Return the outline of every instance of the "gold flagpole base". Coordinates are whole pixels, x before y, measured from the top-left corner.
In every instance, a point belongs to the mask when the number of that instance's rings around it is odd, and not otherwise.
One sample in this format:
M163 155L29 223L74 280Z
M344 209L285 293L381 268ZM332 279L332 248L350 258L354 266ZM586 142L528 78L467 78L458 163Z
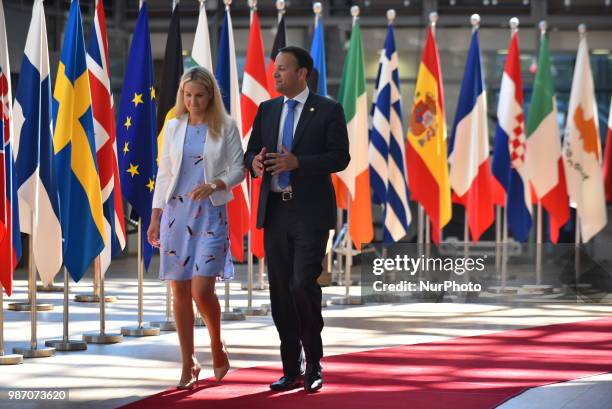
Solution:
M62 286L55 285L53 284L48 286L42 285L37 285L37 291L42 292L63 292L64 289L62 284Z
M46 346L55 348L55 350L60 351L82 351L87 349L87 345L84 341L76 340L70 340L64 341L62 338L57 340L47 340L45 343Z
M39 347L35 348L27 347L13 347L13 353L22 355L24 359L25 358L38 358L51 357L55 355L55 348L51 347Z
M119 343L123 342L123 336L119 333L105 333L103 334L99 332L97 333L87 333L83 334L83 341L87 343L96 344L112 344Z
M160 331L176 331L176 325L174 321L153 321L155 322L150 322L150 325L153 327L159 328Z
M121 334L124 336L138 337L151 336L156 336L160 334L160 329L146 325L141 326L137 326L121 327Z
M101 298L97 295L89 294L87 295L77 295L73 298L75 302L88 303L99 303ZM105 303L113 303L117 301L117 297L116 296L112 296L106 295L104 298Z
M245 315L246 316L264 316L268 314L268 310L267 308L259 307L255 307L251 306L253 307L235 308L234 310L235 312L239 312Z
M23 362L23 356L19 354L10 354L6 355L0 355L0 365L11 365L22 364Z
M553 286L551 285L523 285L522 288L525 291L531 294L541 295L546 294L552 294L553 292Z
M517 294L519 289L518 287L506 286L492 286L487 288L487 291L491 293L498 294L507 294L505 295L512 294Z
M31 307L29 302L16 302L8 304L8 310L14 311L27 312L31 312ZM47 303L37 303L36 308L37 311L50 311L54 308L53 304Z
M347 296L349 297L345 297L333 299L331 301L332 306L333 305L362 305L364 304L361 296Z
M255 284L253 284L252 289L253 290L259 291L264 290L269 290L269 285L270 284L266 283L263 285L263 289L262 287ZM241 286L241 290L246 291L248 291L248 283L242 283Z
M245 320L246 318L245 314L241 312L235 310L233 311L227 311L222 313L222 320L225 321L238 321Z
M55 348L55 350L60 351L85 351L87 348L87 344L83 341L68 339L70 340L65 341L62 339L52 339L44 342L46 346Z

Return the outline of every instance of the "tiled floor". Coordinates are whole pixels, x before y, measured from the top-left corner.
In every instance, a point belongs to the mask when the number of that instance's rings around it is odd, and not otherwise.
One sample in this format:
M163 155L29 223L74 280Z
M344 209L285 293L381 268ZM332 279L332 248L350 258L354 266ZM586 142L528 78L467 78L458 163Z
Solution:
M521 305L444 303L440 304L368 304L360 306L330 306L324 309L325 325L323 333L326 354L331 355L381 347L430 341L554 323L578 321L612 314L612 302L588 305L532 302ZM27 360L21 365L0 367L0 390L7 388L69 388L70 402L29 401L16 404L6 399L6 390L0 400L0 407L27 408L85 407L89 409L112 408L163 390L175 384L180 374L177 336L173 331L155 337L125 338L123 343L111 345L88 345L87 351L58 353L54 357ZM608 374L530 390L502 405L503 409L612 409L612 376ZM223 323L223 330L230 354L233 369L279 362L277 333L269 316L251 317L244 321L227 321ZM118 296L118 302L107 305L106 332L116 332L123 326L136 324L137 289L134 259L127 259L114 264L106 282L106 294ZM62 336L62 293L39 293L39 299L55 304L54 311L38 314L38 340L42 345L45 339L58 338ZM83 332L99 330L99 305L70 302L70 336L79 340ZM5 307L5 351L10 352L14 346L27 346L30 338L29 313L7 311ZM145 284L145 321L163 320L165 305L165 286L152 274L148 274ZM206 329L200 326L196 331L197 354L204 367L203 377L212 376ZM15 282L15 294L4 303L26 300L25 272L20 271ZM246 306L246 295L237 282L232 283L232 307ZM92 292L89 275L78 284L71 283L71 296ZM344 293L344 287L325 287L324 299L336 298ZM254 305L268 303L267 291L257 291L254 295ZM244 267L240 266L239 280L244 277ZM219 283L218 293L222 298L223 286Z

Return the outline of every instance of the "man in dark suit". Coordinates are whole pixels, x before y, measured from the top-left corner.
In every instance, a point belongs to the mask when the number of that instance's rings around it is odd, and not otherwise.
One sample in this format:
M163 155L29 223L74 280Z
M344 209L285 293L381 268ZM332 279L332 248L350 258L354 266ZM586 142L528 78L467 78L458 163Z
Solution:
M305 359L304 390L313 392L321 388L323 383L320 363L323 353L321 334L323 323L321 311L321 290L317 280L321 272L329 231L336 224L336 200L330 174L345 169L350 161L348 136L343 108L339 103L310 91L307 86L307 79L313 68L313 62L308 52L302 48L291 46L280 49L275 61L275 88L282 96L262 103L257 112L245 157L245 164L254 177L263 177L256 226L264 229L264 244L268 268L272 316L280 337L283 376L269 386L273 390L288 390L299 386Z

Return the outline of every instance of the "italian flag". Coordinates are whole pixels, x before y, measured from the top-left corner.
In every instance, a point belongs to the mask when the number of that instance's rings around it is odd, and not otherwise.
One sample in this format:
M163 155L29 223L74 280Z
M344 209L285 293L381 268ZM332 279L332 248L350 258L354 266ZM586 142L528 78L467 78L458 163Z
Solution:
M334 181L338 204L340 208L348 209L349 219L349 230L353 243L357 249L361 249L361 245L373 241L373 227L372 223L368 155L368 111L366 95L365 68L362 40L358 20L355 19L351 36L349 50L345 62L338 100L340 101L345 111L350 148L351 161L346 169L337 173Z
M542 35L540 46L538 65L526 126L527 142L526 161L528 172L531 176L531 184L535 192L537 199L550 216L550 235L552 242L557 243L560 229L569 219L569 202L566 184L561 145L561 138L558 120L553 81L550 69L550 58L547 37Z

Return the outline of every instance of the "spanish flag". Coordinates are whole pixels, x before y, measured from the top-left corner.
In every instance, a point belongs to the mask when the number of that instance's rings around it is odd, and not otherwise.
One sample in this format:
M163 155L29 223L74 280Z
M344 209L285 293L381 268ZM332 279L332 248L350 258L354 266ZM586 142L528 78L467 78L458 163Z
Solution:
M440 243L441 229L451 220L451 199L447 158L447 131L445 122L444 99L441 73L437 48L432 28L429 27L418 73L414 100L410 117L406 151L406 156L409 184L413 199L421 205L431 220L432 228L432 237L435 243Z

